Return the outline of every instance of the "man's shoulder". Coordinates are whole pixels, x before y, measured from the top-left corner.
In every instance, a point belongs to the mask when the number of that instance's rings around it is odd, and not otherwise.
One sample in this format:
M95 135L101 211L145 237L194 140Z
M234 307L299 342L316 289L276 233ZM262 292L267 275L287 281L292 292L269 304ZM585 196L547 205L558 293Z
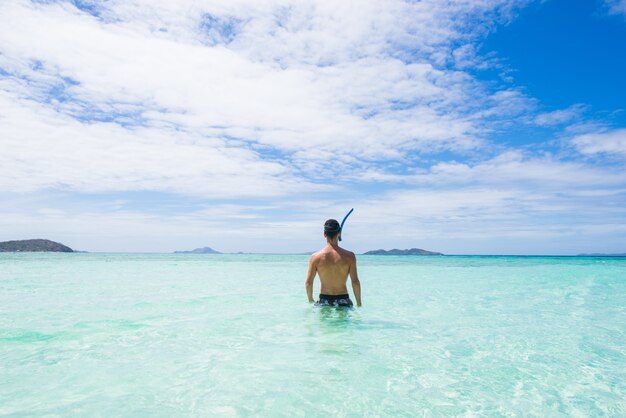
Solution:
M356 257L354 253L355 252L350 251L346 249L342 248L341 250L342 250L343 255L350 258L355 259Z
M319 250L319 251L312 253L310 257L310 261L315 261L319 259L322 256L323 250Z

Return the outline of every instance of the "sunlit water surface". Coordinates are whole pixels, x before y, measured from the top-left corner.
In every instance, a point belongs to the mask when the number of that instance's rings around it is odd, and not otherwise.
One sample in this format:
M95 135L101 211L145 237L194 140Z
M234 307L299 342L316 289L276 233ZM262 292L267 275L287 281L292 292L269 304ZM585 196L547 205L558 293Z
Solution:
M359 258L364 307L350 311L308 305L303 285L308 257L275 255L84 254L0 254L0 415L13 416L314 416L626 416L626 259L596 258L475 257L387 257L363 256Z

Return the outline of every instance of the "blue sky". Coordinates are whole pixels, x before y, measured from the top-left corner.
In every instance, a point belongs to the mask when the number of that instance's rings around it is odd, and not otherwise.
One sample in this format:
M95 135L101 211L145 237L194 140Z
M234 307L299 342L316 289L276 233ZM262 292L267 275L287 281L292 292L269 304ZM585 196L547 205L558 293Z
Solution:
M540 101L542 105L558 108L568 107L573 103L584 103L598 112L611 113L623 107L626 85L623 81L623 75L626 71L626 28L623 14L611 15L596 1L579 1L553 0L534 4L523 10L513 22L497 29L495 33L485 39L482 48L483 53L494 51L509 68L516 84L522 86L527 93ZM614 116L621 124L626 120L623 112L619 112Z
M0 3L0 240L46 237L87 251L169 251L206 246L229 252L305 252L322 246L321 226L326 218L340 218L352 207L356 208L346 228L344 245L359 252L372 249L418 247L453 254L567 254L626 251L626 115L626 1L511 0L388 2L212 1L7 1Z

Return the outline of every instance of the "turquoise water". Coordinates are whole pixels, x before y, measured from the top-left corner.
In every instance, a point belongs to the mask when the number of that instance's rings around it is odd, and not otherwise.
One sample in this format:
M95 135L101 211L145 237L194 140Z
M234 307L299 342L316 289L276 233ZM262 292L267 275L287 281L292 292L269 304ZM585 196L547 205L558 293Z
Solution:
M364 308L348 311L315 308L306 303L304 283L308 257L272 255L102 254L0 254L0 416L341 416L626 416L626 259L513 257L359 257Z

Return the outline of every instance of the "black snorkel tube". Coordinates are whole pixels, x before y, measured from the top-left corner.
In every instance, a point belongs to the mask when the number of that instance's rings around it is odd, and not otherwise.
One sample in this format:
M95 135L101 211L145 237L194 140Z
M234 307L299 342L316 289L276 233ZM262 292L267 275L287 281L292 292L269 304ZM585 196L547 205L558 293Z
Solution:
M347 219L353 211L354 209L353 207L345 216L342 221L340 225L340 234L339 241L342 241L343 230L344 224Z

